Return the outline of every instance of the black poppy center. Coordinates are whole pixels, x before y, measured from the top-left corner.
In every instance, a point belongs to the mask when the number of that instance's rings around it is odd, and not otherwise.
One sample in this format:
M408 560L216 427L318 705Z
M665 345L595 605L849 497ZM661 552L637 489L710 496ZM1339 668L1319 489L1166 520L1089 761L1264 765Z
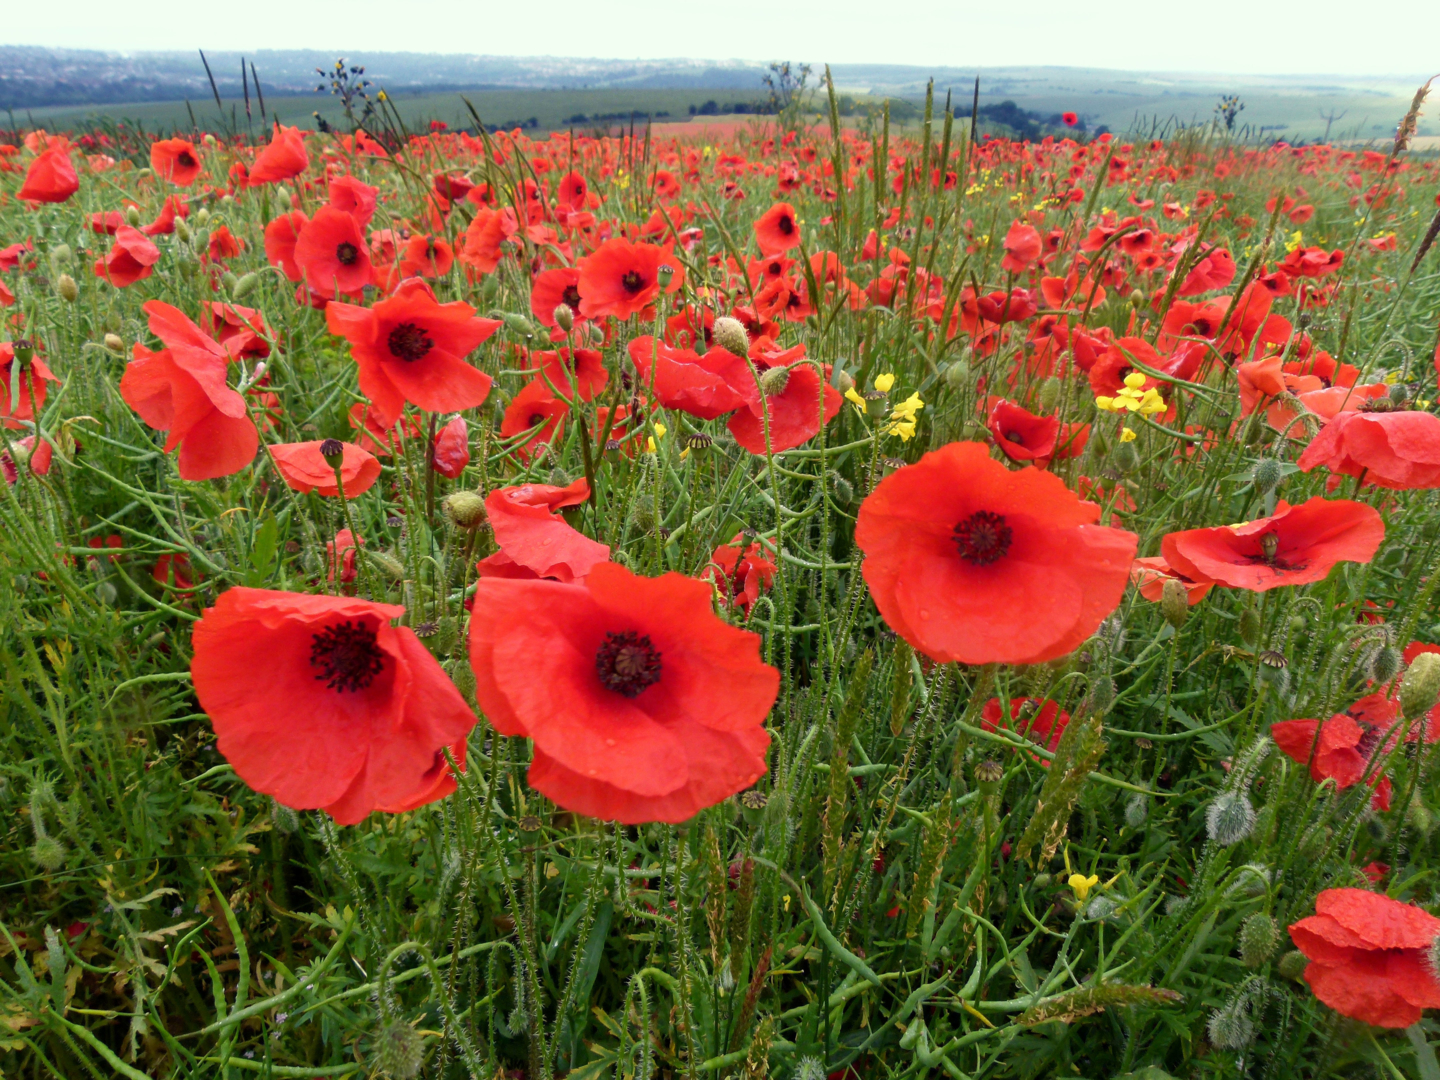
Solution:
M778 229L782 234L789 235L793 233L795 228L793 220L789 216L783 215L777 219L776 225Z
M1004 437L1007 441L1015 444L1024 448L1025 444L1023 434L1012 431L1003 432Z
M539 425L545 422L547 418L545 414L541 413L534 413L529 417L527 426L532 427Z
M1013 540L1013 534L1004 517L989 511L977 511L954 526L953 534L960 556L968 562L978 566L990 565L1005 556Z
M608 632L596 655L595 662L596 670L602 684L628 698L633 698L661 679L661 654L654 648L648 635L640 635L631 630L621 633Z
M644 281L640 273L634 270L630 270L625 273L621 279L621 283L626 290L632 294L638 294L642 289L644 285Z
M565 287L561 298L563 303L574 311L578 312L581 300L578 286L571 284Z
M375 632L364 625L347 620L313 635L309 664L317 671L314 679L325 682L326 686L341 692L367 689L383 670L385 657L378 645Z
M429 353L435 344L423 327L407 322L396 326L388 335L388 347L392 355L408 362L413 362L421 359Z
M181 151L177 156L177 163L186 168L190 168L196 166L196 159L187 151Z
M347 241L339 244L336 249L336 258L342 265L349 266L355 263L359 255L359 251L355 245Z

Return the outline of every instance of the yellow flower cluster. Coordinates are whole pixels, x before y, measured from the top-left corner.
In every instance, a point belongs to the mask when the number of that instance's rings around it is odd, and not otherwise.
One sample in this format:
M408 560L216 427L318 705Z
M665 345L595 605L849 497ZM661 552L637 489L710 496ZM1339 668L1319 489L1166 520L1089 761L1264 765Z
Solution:
M1125 377L1125 385L1115 397L1097 396L1095 400L1096 406L1103 411L1136 413L1147 415L1164 412L1167 406L1159 392L1153 388L1145 389L1146 376L1137 372L1133 372Z
M891 408L886 425L882 430L882 434L897 435L903 441L908 441L915 436L917 413L924 408L924 403L917 392L910 395L907 399ZM887 394L894 387L895 377L892 372L876 376L873 385L875 390ZM853 386L845 391L845 398L853 404L862 415L866 414L867 402Z

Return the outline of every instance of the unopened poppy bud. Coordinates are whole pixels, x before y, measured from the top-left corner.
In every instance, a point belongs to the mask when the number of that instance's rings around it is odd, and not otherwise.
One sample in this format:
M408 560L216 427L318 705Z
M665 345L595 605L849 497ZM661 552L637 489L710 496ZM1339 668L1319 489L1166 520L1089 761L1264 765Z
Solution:
M216 137L212 133L206 132L202 138L202 143L208 147L213 147L217 145Z
M1431 710L1440 698L1440 653L1426 652L1416 656L1405 673L1400 690L1400 702L1403 715L1406 719L1417 720Z
M447 672L450 676L453 683L467 701L473 701L476 687L476 680L468 659L460 657L445 665Z
M1148 797L1142 793L1135 793L1127 800L1124 810L1125 823L1132 829L1139 829L1144 825L1148 817Z
M503 322L510 331L524 338L532 338L535 334L535 328L531 322L523 316L515 313L503 313L501 317Z
M1141 463L1138 451L1135 447L1133 441L1129 442L1121 441L1115 445L1110 455L1111 464L1122 474L1130 474L1139 469Z
M38 837L35 843L30 850L31 856L35 863L43 870L51 872L57 871L64 866L66 855L63 845L53 837L47 835L43 835Z
M591 343L597 347L604 344L605 340L605 331L599 326L593 322L588 325L588 333Z
M221 283L227 292L233 296L236 287L238 283L238 277L232 272L227 270L221 276Z
M1208 837L1221 846L1231 846L1246 839L1254 830L1256 814L1248 798L1242 792L1223 792L1207 807L1206 824Z
M1107 673L1092 677L1089 695L1085 706L1091 713L1103 715L1107 713L1114 701L1116 694L1114 680Z
M843 475L833 474L832 483L832 491L835 502L843 507L847 507L854 501L854 487Z
M1258 968L1268 961L1274 953L1279 941L1279 932L1273 917L1264 912L1255 912L1246 919L1242 925L1239 942L1239 953L1242 961L1247 967Z
M226 194L221 198L220 202L222 206L228 209L235 205L235 200L232 195Z
M1402 383L1397 382L1389 387L1388 393L1388 397L1391 403L1396 406L1404 406L1409 399L1410 395L1408 386Z
M1053 881L1052 875L1048 873L1040 873L1035 876L1033 880L1034 887L1038 889L1044 889L1049 887Z
M132 205L126 208L125 213L125 219L128 225L132 227L138 227L142 220L138 207Z
M232 297L237 301L245 298L257 287L259 279L258 274L253 271L240 276L231 292Z
M321 441L319 452L326 462L334 469L339 469L343 463L344 453L344 444L340 441L332 438Z
M56 281L55 289L57 294L68 303L74 303L78 300L79 294L78 286L74 278L70 274L62 273Z
M174 224L175 235L183 242L189 243L192 238L192 231L189 225L184 218L176 217Z
M203 207L196 213L196 222L202 226L208 223L211 216L209 209Z
M635 500L630 513L630 521L633 527L642 532L649 532L656 523L655 501L652 495L642 495Z
M1300 981L1309 962L1308 958L1299 949L1288 951L1282 956L1277 965L1278 972L1282 977L1294 981Z
M284 204L289 204L293 197L292 193L286 185L281 185L276 188L275 193L277 199Z
M57 273L71 266L74 261L73 251L68 244L60 243L50 250L49 259L52 271Z
M190 243L193 250L198 253L202 253L206 251L208 247L210 235L209 231L204 229L193 231Z
M943 374L943 378L947 387L952 390L957 391L964 388L969 378L969 364L962 359L950 363L946 368Z
M272 799L271 812L271 820L276 830L285 834L295 833L298 829L300 824L299 816L295 809L285 806L276 800Z
M1043 381L1040 387L1038 397L1041 412L1046 413L1053 412L1057 407L1062 388L1060 378L1051 375Z
M1400 673L1403 659L1399 651L1390 645L1383 645L1374 651L1369 660L1369 676L1375 683L1380 684L1388 683Z
M1137 309L1143 305L1145 301L1144 293L1139 288L1131 291L1128 299L1131 306Z
M1223 1008L1213 1011L1207 1025L1207 1033L1212 1044L1217 1047L1230 1050L1241 1050L1253 1041L1255 1030L1253 1021L1250 1017L1243 998L1238 998Z
M1261 631L1261 619L1258 611L1255 607L1251 606L1245 608L1240 614L1238 621L1238 630L1242 641L1249 646L1253 646L1258 642Z
M362 549L365 558L394 581L400 581L405 578L406 572L404 565L392 555L382 552L371 551Z
M1253 471L1253 483L1255 490L1259 493L1266 493L1275 488L1282 478L1283 474L1281 463L1274 458L1265 457L1258 462Z
M448 520L458 528L473 530L485 522L486 516L484 500L479 494L469 491L458 491L450 494L442 501L442 511Z
M424 1061L424 1047L422 1038L411 1025L400 1020L394 1020L385 1025L377 1035L372 1046L373 1056L381 1074L394 1080L411 1080L419 1074Z
M1161 611L1165 621L1177 630L1184 626L1189 614L1188 590L1184 583L1174 578L1168 578L1163 582L1161 600Z
M117 354L123 353L124 349L124 341L116 334L112 333L108 333L104 336L103 343L105 348L112 353Z
M783 393L788 384L789 378L789 369L782 366L768 369L760 377L760 386L763 394L768 397L777 397Z
M749 338L744 326L739 320L728 316L723 316L715 319L712 329L712 339L714 344L737 356L743 357L747 355L749 348Z
M567 333L572 330L574 323L574 311L568 304L562 303L554 307L553 318L557 326L563 331Z
M667 264L662 264L657 269L657 282L662 289L668 288L672 281L674 276L674 268Z
M843 394L854 388L856 384L854 378L844 368L836 367L833 372L832 379L832 385Z

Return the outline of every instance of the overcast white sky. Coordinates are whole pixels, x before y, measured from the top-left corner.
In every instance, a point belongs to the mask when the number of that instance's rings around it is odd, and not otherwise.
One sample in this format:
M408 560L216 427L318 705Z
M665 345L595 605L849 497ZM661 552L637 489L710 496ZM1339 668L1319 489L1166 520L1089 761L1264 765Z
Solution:
M6 0L0 43L122 50L312 48L353 54L373 50L624 58L700 57L967 66L1054 65L1140 70L1407 75L1440 72L1440 3L1435 0L1267 0L1245 3L1109 0L730 0L700 4L685 0L502 0L348 0L342 3L299 0L245 0L239 3L206 3L195 0L64 0L63 4Z

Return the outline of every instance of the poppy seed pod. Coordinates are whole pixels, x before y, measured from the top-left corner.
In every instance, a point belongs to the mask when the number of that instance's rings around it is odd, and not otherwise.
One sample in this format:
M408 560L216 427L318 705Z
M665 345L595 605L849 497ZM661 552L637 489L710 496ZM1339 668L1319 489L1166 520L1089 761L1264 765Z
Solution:
M320 443L319 452L326 463L333 468L339 468L343 462L344 454L344 445L340 440L332 439L325 439Z
M674 268L666 264L662 264L657 268L656 275L657 282L662 289L668 288L674 276Z
M1419 719L1432 709L1440 698L1440 653L1424 652L1416 656L1411 662L1401 683L1400 692L1400 702L1403 715L1407 719Z
M447 519L458 528L474 530L484 523L487 518L484 499L478 494L468 491L458 491L450 494L442 501L442 511Z
M79 294L78 286L74 278L70 274L62 273L57 279L55 287L56 293L68 303L74 303L78 300Z
M749 338L744 326L739 320L728 316L723 316L715 319L712 328L712 339L714 344L737 356L744 357L749 351Z

